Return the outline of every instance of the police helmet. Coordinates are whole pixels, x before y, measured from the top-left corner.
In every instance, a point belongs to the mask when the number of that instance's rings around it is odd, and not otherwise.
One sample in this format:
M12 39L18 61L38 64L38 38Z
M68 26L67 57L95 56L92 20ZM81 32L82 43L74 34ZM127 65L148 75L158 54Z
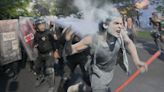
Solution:
M46 23L45 19L41 17L40 18L36 18L34 21L34 25L37 26L40 24Z

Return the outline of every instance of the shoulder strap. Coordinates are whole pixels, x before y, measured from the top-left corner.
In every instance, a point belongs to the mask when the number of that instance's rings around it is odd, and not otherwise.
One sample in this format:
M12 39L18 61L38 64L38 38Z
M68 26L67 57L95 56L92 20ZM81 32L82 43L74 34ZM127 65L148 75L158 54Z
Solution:
M96 60L98 48L99 48L100 44L98 37L98 35L95 35L96 40L95 41L97 42L95 42L97 46L96 45L93 57L93 64L96 65Z
M123 53L123 63L126 68L126 72L129 74L130 73L129 70L129 65L128 61L127 54L125 47L124 41L123 40L122 35L120 35L121 41L121 45Z

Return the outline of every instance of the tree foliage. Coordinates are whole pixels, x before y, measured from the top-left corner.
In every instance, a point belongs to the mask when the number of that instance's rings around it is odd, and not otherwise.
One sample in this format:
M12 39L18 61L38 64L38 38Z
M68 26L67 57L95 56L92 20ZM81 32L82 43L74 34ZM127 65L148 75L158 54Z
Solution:
M36 0L35 5L33 7L33 14L37 16L42 16L51 15L55 15L56 13L56 1L54 0Z
M164 6L162 5L160 5L156 7L156 10L162 14L164 14Z
M76 13L78 11L76 7L74 6L73 1L75 0L56 0L57 4L56 2L57 7L56 5L57 11L57 15L62 15L67 16L73 13Z
M73 13L77 13L78 11L78 9L73 5L73 1L75 0L57 0L56 6L57 5L56 7L57 9L56 13L57 12L56 14L58 15L62 15L67 16ZM119 4L121 4L125 6L121 7L122 9L120 10L124 10L128 11L129 9L130 7L131 9L134 0L92 0L93 2L97 1L96 2L101 4L101 2L104 3L106 1L107 2L116 4L118 7L119 8L120 8ZM126 8L128 5L128 9Z
M29 4L30 0L1 0L0 3L0 12L1 10L0 15L0 19L7 19L18 18L20 16L30 16L31 15L27 10L26 8Z

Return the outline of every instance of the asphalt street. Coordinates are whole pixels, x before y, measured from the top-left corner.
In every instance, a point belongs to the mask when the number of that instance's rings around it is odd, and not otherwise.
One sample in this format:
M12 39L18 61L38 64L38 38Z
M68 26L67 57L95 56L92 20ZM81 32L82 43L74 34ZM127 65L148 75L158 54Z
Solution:
M147 72L140 75L121 92L164 92L164 53L162 53L162 55L157 59L149 66L149 70ZM15 79L8 77L5 73L1 73L0 78L0 92L47 92L47 89L48 87L46 83L44 83L39 87L35 87L35 79L36 79L35 75L32 74L27 67L22 67L24 68L21 68L17 77L17 79ZM154 42L145 40L146 39L140 39L136 44L139 56L141 59L141 60L146 62L157 50L155 46ZM120 68L121 67L117 66L115 68L115 74L113 79L111 83L111 86L112 92L114 92L116 88L120 86L128 77ZM132 60L130 56L129 55L130 68L133 74L136 70L136 68L134 65ZM56 81L60 81L60 78L58 77L57 76ZM75 72L78 73L75 75L78 75L79 72ZM79 71L78 67L77 70L78 71Z

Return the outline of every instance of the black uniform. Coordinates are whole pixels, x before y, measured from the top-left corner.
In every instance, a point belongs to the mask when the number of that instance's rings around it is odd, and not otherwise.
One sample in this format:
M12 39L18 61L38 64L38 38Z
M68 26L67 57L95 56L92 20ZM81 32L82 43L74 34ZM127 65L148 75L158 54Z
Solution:
M88 84L90 84L89 81L89 77L85 69L84 70L85 63L87 60L87 54L90 54L86 51L73 55L69 56L65 55L63 51L66 45L66 42L65 37L66 33L61 34L63 33L62 32L63 28L58 27L60 28L56 29L56 34L58 39L57 43L58 41L58 46L57 46L59 53L59 54L61 57L59 60L59 64L60 68L58 70L60 71L62 78L61 83L60 81L60 86L58 90L58 92L64 92L68 89L66 88L72 84L72 81L70 80L76 67L78 66L76 65L79 65L82 72L82 76L84 81ZM80 38L76 35L75 35L72 40L72 44L74 44L80 41L82 39Z
M46 74L48 78L46 78L50 81L47 81L51 83L49 83L51 87L52 86L54 85L54 60L53 53L56 49L54 37L53 36L49 30L46 30L42 32L41 31L37 31L34 36L34 45L36 45L38 50L38 56L36 61L35 62L35 69L37 74L40 75L44 75Z

